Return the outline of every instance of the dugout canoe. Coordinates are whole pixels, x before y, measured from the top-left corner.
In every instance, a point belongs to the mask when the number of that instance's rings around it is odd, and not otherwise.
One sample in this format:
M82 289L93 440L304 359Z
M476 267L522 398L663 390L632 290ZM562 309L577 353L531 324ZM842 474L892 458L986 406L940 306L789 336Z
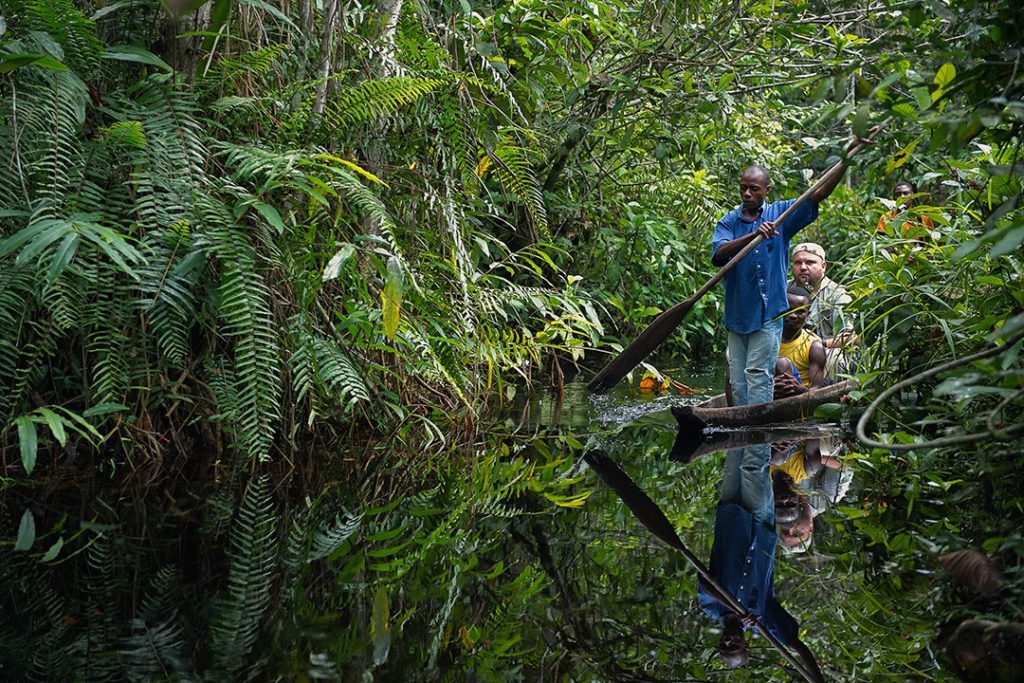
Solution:
M672 408L672 412L683 427L702 428L709 426L734 427L760 426L807 420L812 416L816 408L825 403L838 401L857 386L853 380L846 380L829 386L809 391L800 395L759 404L728 407L725 403L724 394L713 398L701 404L693 406L677 406Z

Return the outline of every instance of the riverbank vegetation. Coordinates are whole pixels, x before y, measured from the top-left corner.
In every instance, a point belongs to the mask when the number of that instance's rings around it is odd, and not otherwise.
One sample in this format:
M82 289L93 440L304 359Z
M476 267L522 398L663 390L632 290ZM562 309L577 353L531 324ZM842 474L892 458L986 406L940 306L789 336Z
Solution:
M961 613L1009 624L1020 619L1020 467L1022 286L1024 77L1020 14L1011 0L924 3L840 1L825 12L801 3L331 0L133 0L106 2L7 0L0 10L0 423L3 429L4 633L0 670L17 677L151 678L251 677L402 678L708 677L696 634L673 643L673 623L700 624L689 602L656 614L644 601L687 602L683 585L664 585L681 566L664 564L594 486L580 462L585 429L517 433L503 420L506 406L598 367L664 309L690 296L711 274L708 240L716 218L736 203L735 177L751 161L772 168L775 198L795 196L834 162L847 140L892 117L805 234L829 249L829 275L851 289L861 343L860 409L899 379L1011 342L994 355L912 382L876 410L870 432L883 443L855 448L861 501L832 511L824 551L851 564L834 581L869 617L811 637L836 680L906 680L910 673L947 681L954 668L933 643L939 624ZM938 553L976 547L1000 558L1008 582L1002 599L970 603L927 582ZM702 299L653 363L662 367L708 363L724 346L719 294ZM906 220L929 216L936 236L875 233L897 179L915 180L921 193ZM905 596L916 612L903 628L886 631L886 601ZM659 499L685 530L707 530L666 490ZM643 472L666 481L680 473L646 463ZM628 562L637 573L617 584L612 569Z

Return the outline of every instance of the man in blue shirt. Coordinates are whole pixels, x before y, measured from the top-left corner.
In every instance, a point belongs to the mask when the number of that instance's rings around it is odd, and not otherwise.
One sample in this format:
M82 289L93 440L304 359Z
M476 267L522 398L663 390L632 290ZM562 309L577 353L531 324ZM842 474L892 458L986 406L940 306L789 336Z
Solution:
M824 680L814 656L798 636L799 625L774 597L774 563L777 538L776 519L787 524L794 513L790 507L777 507L768 468L771 446L765 444L727 451L720 502L716 510L715 532L709 570L721 586L732 594L780 642L796 652L807 671L818 681ZM723 633L717 649L724 662L732 668L746 665L749 654L743 627L754 627L754 618L742 619L728 606L728 601L713 587L700 580L698 587L698 600L705 613L723 623Z
M774 223L795 200L765 203L771 187L768 170L762 166L749 166L740 177L741 205L720 220L714 232L712 264L722 267L760 233L766 238L725 276L725 325L729 332L727 355L732 405L744 405L771 401L773 397L773 378L783 322L782 315L789 307L786 292L790 241L797 232L817 218L819 204L832 193L845 173L845 162L841 170L820 187L779 226Z

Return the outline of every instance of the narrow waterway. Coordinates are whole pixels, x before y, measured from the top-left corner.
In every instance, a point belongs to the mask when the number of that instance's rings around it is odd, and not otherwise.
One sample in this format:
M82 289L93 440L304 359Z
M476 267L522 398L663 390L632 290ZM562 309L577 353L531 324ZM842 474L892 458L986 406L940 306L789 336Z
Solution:
M5 544L0 551L4 601L0 616L0 676L5 680L554 680L799 680L793 670L760 638L752 640L749 667L729 673L714 653L722 629L698 605L696 573L687 560L657 537L584 460L587 453L603 451L662 512L683 544L699 559L710 559L727 450L764 449L776 470L791 476L799 529L781 529L773 589L830 681L955 680L936 643L940 620L966 598L956 593L931 556L955 546L959 521L938 522L946 538L902 522L878 487L879 463L858 450L839 423L681 434L668 408L700 400L721 387L714 368L705 373L672 373L698 394L641 395L624 386L605 398L587 395L582 381L570 382L562 395L532 395L499 418L471 445L453 444L442 462L378 444L364 453L337 453L315 478L211 470L215 478L112 484L100 478L77 480L72 474L3 489ZM920 482L913 503L940 514L945 492ZM24 524L34 527L26 548Z

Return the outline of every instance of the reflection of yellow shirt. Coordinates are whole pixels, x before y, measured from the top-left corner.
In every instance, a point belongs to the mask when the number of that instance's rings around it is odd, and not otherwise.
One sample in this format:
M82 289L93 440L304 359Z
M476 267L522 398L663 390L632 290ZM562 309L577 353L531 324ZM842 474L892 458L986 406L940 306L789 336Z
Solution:
M791 477L794 483L798 483L808 478L808 475L805 468L805 448L803 442L794 449L787 461L781 465L776 466L774 465L770 466L770 472L783 471Z
M821 341L818 337L803 328L793 341L781 341L779 349L779 355L788 358L798 370L800 374L801 381L806 388L810 385L809 370L809 352L814 341Z

